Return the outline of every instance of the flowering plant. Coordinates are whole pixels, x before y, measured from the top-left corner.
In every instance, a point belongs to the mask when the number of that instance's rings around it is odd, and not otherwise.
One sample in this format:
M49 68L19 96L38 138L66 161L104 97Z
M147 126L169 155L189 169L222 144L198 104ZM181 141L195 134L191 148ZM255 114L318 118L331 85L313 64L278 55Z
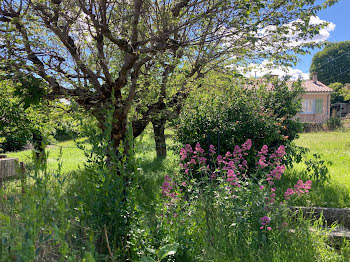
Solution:
M302 195L309 192L312 182L309 180L304 183L301 179L293 188L288 188L280 198L284 198L282 202L277 203L276 198L276 194L277 190L276 181L280 180L285 170L285 166L281 163L286 153L283 145L270 153L267 145L263 145L256 157L256 166L253 175L248 167L246 158L249 154L252 147L252 141L249 139L240 146L236 145L231 153L229 150L225 155L217 155L215 147L211 144L207 153L198 142L194 148L187 144L180 151L180 168L182 172L178 177L172 178L166 175L162 188L162 194L170 200L168 206L180 206L176 204L183 199L190 200L193 194L202 194L215 208L218 206L232 207L232 209L228 209L224 212L229 213L238 220L242 219L251 221L255 220L261 230L272 231L272 218L278 216L280 211L293 197ZM209 196L213 199L208 200ZM198 195L194 198L198 199ZM183 202L181 206L184 207Z

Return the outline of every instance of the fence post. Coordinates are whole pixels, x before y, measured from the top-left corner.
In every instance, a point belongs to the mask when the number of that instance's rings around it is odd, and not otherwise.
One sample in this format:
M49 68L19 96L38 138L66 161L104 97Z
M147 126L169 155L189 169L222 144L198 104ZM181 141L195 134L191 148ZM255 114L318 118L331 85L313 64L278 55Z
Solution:
M25 172L25 167L23 162L20 162L20 170L21 182L21 186L22 194L26 193L25 192L26 179Z

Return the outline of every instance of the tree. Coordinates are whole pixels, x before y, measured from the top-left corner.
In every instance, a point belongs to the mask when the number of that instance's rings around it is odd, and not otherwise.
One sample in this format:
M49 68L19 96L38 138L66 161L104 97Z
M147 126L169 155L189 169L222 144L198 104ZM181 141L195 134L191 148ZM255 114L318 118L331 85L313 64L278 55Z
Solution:
M68 112L72 107L59 101L52 101L42 100L41 96L46 92L47 88L46 84L40 79L30 75L18 75L16 76L2 72L0 75L0 150L9 151L20 150L26 144L31 143L36 153L35 155L37 159L45 160L44 150L49 141L53 140L58 129L62 132L63 126L69 121L70 127L65 127L65 130L69 129L72 130L74 125L71 113Z
M36 152L36 157L43 160L44 154L45 144L49 135L54 129L52 125L50 110L46 104L42 104L38 99L25 92L34 87L37 91L42 90L44 91L43 84L41 81L31 76L22 77L16 79L16 83L9 75L3 74L0 79L0 138L2 142L1 148L6 151L18 150L22 148L22 146L30 142L32 143Z
M295 58L290 52L304 53L308 47L316 44L305 41L291 45L298 38L308 39L317 33L324 24L314 25L309 24L310 18L318 11L336 2L328 0L318 6L313 0L292 1L268 0L247 1L243 0L218 0L210 1L188 0L172 0L163 2L135 0L131 1L83 0L55 0L49 1L33 0L8 0L0 2L0 30L1 34L0 57L3 67L14 72L31 73L43 79L51 90L44 96L49 99L60 97L66 97L75 101L96 117L100 127L104 128L106 104L112 104L114 108L111 137L115 148L124 139L129 115L137 93L145 95L144 85L138 79L148 66L160 65L165 70L170 65L178 69L186 65L183 79L173 97L168 98L169 103L175 103L184 95L191 80L201 75L218 64L229 61L233 63L251 62L255 59L268 58L280 64L295 62ZM149 118L150 113L162 107L164 102L160 100L153 104L149 104L140 120L133 123L134 134L140 133L137 127L142 126Z
M323 50L315 54L312 60L312 63L310 67L310 72L317 72L319 81L327 85L337 82L344 84L346 83L350 83L350 41L345 41L343 42L329 43Z

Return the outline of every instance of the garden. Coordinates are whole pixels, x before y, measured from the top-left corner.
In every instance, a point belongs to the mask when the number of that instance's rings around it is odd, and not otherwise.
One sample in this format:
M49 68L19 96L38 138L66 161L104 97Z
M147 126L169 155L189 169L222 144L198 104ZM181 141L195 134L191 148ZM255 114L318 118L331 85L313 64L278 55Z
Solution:
M302 110L302 80L280 79L268 74L261 78L248 78L240 69L264 57L280 65L292 64L296 54L305 52L320 43L302 41L296 46L289 45L296 35L308 39L318 34L323 24L309 26L310 17L320 10L331 6L336 0L317 4L313 1L148 1L22 1L0 2L0 262L63 261L73 262L122 261L158 262L163 261L350 261L350 235L347 230L350 201L350 130L335 116L330 117L323 130L309 132L296 116ZM317 213L314 208L340 209L339 217L328 219L326 212Z

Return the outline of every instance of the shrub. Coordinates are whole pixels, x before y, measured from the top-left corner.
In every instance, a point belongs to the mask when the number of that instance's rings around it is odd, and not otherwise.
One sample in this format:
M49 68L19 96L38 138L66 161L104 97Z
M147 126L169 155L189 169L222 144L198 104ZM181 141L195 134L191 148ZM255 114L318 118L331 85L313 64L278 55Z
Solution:
M255 151L259 150L264 144L274 147L281 144L286 145L298 136L301 126L299 122L293 118L300 109L300 105L299 96L301 92L300 87L297 82L293 90L289 90L287 82L281 82L275 81L273 90L263 83L257 88L245 88L246 84L235 85L227 86L223 89L218 88L192 93L187 102L184 109L181 114L175 130L176 134L176 139L182 144L190 144L193 148L198 141L202 145L205 150L208 150L208 142L214 144L222 155L231 149L237 144L243 144L248 138L252 140L252 144ZM254 162L248 159L249 163Z
M341 118L340 118L335 115L335 112L333 112L331 117L328 119L326 123L328 130L335 130L341 128L343 126L342 123Z
M23 190L21 194L17 189L18 186L10 187L5 191L0 190L0 261L62 261L65 259L68 261L76 261L76 257L72 255L71 240L70 222L67 218L66 200L62 188L66 183L66 179L62 174L60 170L50 171L38 162L31 166L27 164L26 176L27 183L22 185Z

